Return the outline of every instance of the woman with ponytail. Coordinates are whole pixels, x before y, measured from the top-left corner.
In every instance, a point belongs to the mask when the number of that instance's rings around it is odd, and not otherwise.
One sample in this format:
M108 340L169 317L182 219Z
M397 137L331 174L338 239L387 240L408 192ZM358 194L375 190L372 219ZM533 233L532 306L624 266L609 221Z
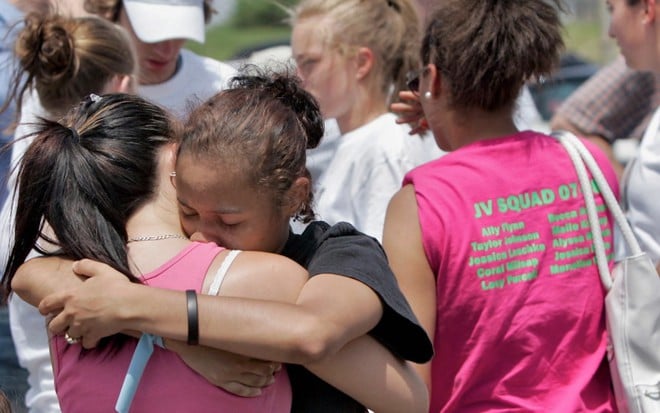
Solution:
M411 0L302 0L291 12L292 30L292 54L304 86L318 101L325 119L335 118L341 135L333 154L314 186L316 209L320 219L332 224L344 221L352 223L359 230L380 240L388 201L400 187L404 174L416 166L441 156L430 136L410 135L410 126L396 124L396 116L388 111L388 107L401 90L406 89L406 74L419 66L418 54L420 31L416 10Z
M51 14L27 14L14 46L14 53L18 62L10 89L10 96L17 104L15 139L12 148L12 170L17 169L26 150L32 140L32 132L35 124L39 118L53 120L58 119L90 93L126 92L131 90L133 72L135 68L135 61L128 38L120 27L93 17L74 18ZM12 196L3 207L2 215L5 222L13 220L16 196ZM9 231L3 231L2 243L5 251L10 249ZM15 173L9 176L9 188L13 192L16 178Z
M199 294L193 319L198 319L200 344L222 350L209 355L210 348L187 346L191 313L186 307L186 294L128 282L120 267L85 260L75 265L76 272L92 277L73 291L67 287L82 281L68 273L56 274L48 259L32 260L23 266L11 282L16 291L40 306L42 313L61 312L50 323L50 331L79 339L85 348L95 347L101 338L126 330L136 330L180 341L166 340L166 346L177 351L189 365L216 384L242 396L256 396L270 391L273 369L264 374L264 368L287 362L306 366L286 365L293 391L292 412L366 412L365 406L377 412L425 412L428 406L425 387L406 360L427 361L433 352L429 341L397 287L380 244L346 223L330 226L323 222L312 222L304 235L290 233L289 223L293 217L308 222L313 216L309 175L305 167L305 151L317 145L323 133L323 121L316 103L291 74L256 73L236 77L227 88L193 110L184 126L173 169L165 170L168 184L174 183L181 227L192 239L210 241L239 250L265 251L293 258L312 275L288 304L271 296L283 286L269 261L251 258L244 252L237 257L217 297ZM158 255L165 255L164 244L183 243L180 239L128 243L132 274L141 269L145 281L151 279L132 251L142 245L152 245ZM176 233L174 225L166 230L131 231L135 218L128 218L127 237ZM228 364L226 351L252 358L241 360L240 375L231 374L236 365ZM118 204L122 197L111 196L119 210L130 210ZM236 266L252 264L252 272ZM42 299L49 292L67 290ZM86 135L78 128L81 143ZM132 119L129 125L144 125ZM118 180L110 174L105 179ZM259 363L253 359L272 361Z
M135 96L114 94L101 96L92 95L58 122L45 120L39 125L18 171L19 193L14 246L5 273L4 283L9 288L16 272L33 247L43 254L75 259L90 258L107 264L136 284L189 291L196 295L209 286L224 261L233 255L229 251L214 244L190 242L183 233L177 218L174 189L170 182L177 128L164 110ZM260 397L248 398L237 397L211 384L192 370L173 352L156 347L138 385L130 410L139 412L192 411L289 412L291 404L290 387L285 370L276 373L273 384L263 391ZM122 405L118 400L123 380L138 342L135 338L119 335L93 350L85 351L71 331L64 336L58 334L50 339L56 391L63 412L109 412ZM293 302L308 274L293 262L277 255L244 251L226 273L227 280L220 290L224 294L267 300ZM271 284L267 291L249 286L257 281ZM57 280L51 278L38 287L42 290ZM262 264L270 271L264 275L259 272ZM49 243L48 249L41 247L42 242ZM38 293L33 289L25 298Z
M0 261L4 267L13 242L13 225L16 208L15 174L22 157L31 141L30 136L39 117L52 120L59 119L74 105L91 93L97 94L131 90L133 74L136 69L136 63L129 38L121 28L102 20L89 17L73 18L47 12L26 14L13 45L14 60L17 64L9 88L10 93L3 110L7 108L10 101L15 103L16 111L14 139L11 156L11 171L9 177L2 177L2 185L8 185L9 196L2 206L0 217ZM15 296L9 302L10 324L19 362L27 368L29 388L26 397L26 404L32 411L53 413L58 412L59 408L53 385L53 379L43 318L36 309Z

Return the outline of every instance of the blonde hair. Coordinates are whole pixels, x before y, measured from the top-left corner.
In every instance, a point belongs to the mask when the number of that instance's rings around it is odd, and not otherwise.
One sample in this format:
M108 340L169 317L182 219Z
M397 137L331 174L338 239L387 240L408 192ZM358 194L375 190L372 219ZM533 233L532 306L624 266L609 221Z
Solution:
M381 91L389 96L398 96L398 91L406 89L406 73L410 70L419 68L420 27L415 9L410 0L303 0L290 11L290 21L294 26L296 22L313 17L327 17L329 22L327 28L329 37L327 41L342 50L344 46L367 47L372 51L376 60L373 71Z
M14 79L9 95L18 102L16 110L20 111L21 99L28 88L36 89L42 106L51 114L62 114L90 93L99 93L115 75L132 75L136 67L136 59L128 35L119 27L105 20L94 17L84 17L74 18L51 14L46 16L33 13L25 17L24 26L18 35L14 48L14 52L20 65Z

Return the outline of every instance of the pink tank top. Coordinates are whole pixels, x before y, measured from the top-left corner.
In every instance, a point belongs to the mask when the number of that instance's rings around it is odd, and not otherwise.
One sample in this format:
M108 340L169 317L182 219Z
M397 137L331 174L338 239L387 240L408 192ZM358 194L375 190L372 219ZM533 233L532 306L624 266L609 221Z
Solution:
M285 369L276 374L275 383L264 390L261 396L252 398L235 396L211 384L187 366L175 353L156 347L145 369L130 410L137 413L186 412L289 412L291 407L291 389ZM63 413L105 413L114 411L114 407L138 339L131 338L117 350L110 347L83 353L80 345L68 345L61 335L50 339L54 359L55 386ZM194 289L200 293L204 278L212 261L223 249L211 243L193 243L159 268L143 277L145 284L156 287L179 290Z
M436 276L437 314L432 379L431 412L609 412L615 410L606 362L606 342L603 307L604 295L590 247L588 221L576 174L568 155L555 139L532 132L522 132L515 135L471 144L410 172L403 184L414 184L426 256ZM618 192L617 180L604 155L589 145L614 190ZM611 253L612 234L611 217L601 208L600 216L607 246Z

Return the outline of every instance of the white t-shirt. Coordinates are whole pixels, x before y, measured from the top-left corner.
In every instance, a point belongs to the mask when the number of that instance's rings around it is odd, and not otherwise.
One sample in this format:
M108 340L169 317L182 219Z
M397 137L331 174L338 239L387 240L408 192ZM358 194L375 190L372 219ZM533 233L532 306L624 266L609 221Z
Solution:
M10 326L19 364L29 372L28 381L29 387L25 397L25 401L30 413L56 413L60 411L59 403L55 392L53 375L44 317L39 313L37 309L24 301L18 295L12 295L8 305ZM9 196L3 205L0 214L0 225L2 229L0 236L0 253L3 269L7 261L13 241L14 218L16 209L16 197L14 191L17 178L16 169L32 139L19 139L14 144L12 148L11 166L14 173L10 174L8 181ZM23 97L22 108L20 122L13 135L17 138L27 136L35 130L34 124L38 117L49 117L41 105L35 90Z
M10 324L19 362L29 373L28 380L30 387L26 396L26 403L32 413L59 413L59 406L54 388L54 379L50 357L44 317L33 307L14 294L9 302ZM155 85L139 86L137 91L139 95L168 109L176 116L183 117L188 113L189 106L204 101L219 91L227 87L229 79L236 74L236 70L228 65L206 57L199 56L187 50L181 50L181 64L175 76L165 82ZM16 206L13 194L16 177L13 173L9 179L9 186L10 195L0 211L0 258L3 269L8 258L9 249L13 242L13 223ZM33 92L24 98L20 122L14 137L25 136L33 131L34 127L29 124L36 120L36 116L49 117L40 103L37 94ZM16 165L21 159L32 140L25 139L13 145L12 154L12 165Z
M622 204L628 221L641 247L655 263L660 262L660 204L657 199L657 195L660 191L660 106L656 111L641 141L637 155L628 165L622 179ZM616 226L615 231L615 259L619 260L630 254Z
M437 147L430 136L422 138L409 135L409 126L395 124L396 116L391 113L386 113L366 124L341 136L334 155L315 186L314 196L316 203L315 208L318 218L331 224L343 221L351 223L360 231L381 240L386 209L391 198L400 188L405 173L419 165L441 156L442 152Z
M191 108L209 98L219 91L226 88L230 79L237 74L237 70L229 65L210 58L198 55L188 50L181 49L181 63L178 71L172 78L162 83L151 85L138 85L137 94L170 110L174 114L181 118L185 117Z
M42 108L36 91L32 91L24 96L22 103L22 108L20 120L18 125L14 132L15 142L12 147L10 170L11 172L6 182L9 194L0 211L0 263L4 269L10 253L10 249L13 244L13 238L14 216L16 208L16 195L14 191L17 179L18 166L23 156L33 139L20 139L34 132L34 124L39 117L48 117L46 111Z
M534 102L533 97L528 87L524 84L516 102L516 106L514 114L514 122L518 130L534 130L544 132L549 132L549 129L543 119Z
M325 126L325 132L318 146L312 149L308 149L306 153L306 166L309 171L312 178L312 184L316 185L322 174L327 168L338 146L341 135L335 119L329 119L324 122Z
M12 295L9 301L9 318L12 336L20 365L28 370L28 383L29 387L25 396L25 401L30 413L57 413L61 411L55 390L54 379L49 350L45 319L36 308L24 301L17 295Z

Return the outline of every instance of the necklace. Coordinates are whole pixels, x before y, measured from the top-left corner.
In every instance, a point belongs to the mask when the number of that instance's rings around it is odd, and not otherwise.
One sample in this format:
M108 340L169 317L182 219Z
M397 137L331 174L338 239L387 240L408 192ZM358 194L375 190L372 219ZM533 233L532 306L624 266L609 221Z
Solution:
M128 243L132 242L147 241L153 241L169 239L188 239L187 237L181 234L167 234L163 235L141 236L129 238L127 241Z

